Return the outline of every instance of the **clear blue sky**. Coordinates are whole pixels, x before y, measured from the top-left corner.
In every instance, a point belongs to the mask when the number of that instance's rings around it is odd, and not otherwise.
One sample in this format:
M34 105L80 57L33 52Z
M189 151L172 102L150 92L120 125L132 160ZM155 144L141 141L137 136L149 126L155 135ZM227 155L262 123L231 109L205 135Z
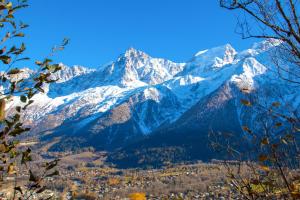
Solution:
M42 58L46 56L52 46L58 43L65 37L71 38L71 42L65 51L56 59L68 65L72 65L76 64L85 66L96 67L115 59L119 54L123 52L129 47L133 47L144 51L155 57L163 57L174 61L181 62L188 60L194 54L200 50L229 43L235 48L239 50L252 46L253 40L243 40L234 31L236 24L236 17L238 13L230 12L219 7L218 0L86 0L82 1L76 0L29 0L30 7L24 10L19 16L23 17L23 21L29 24L28 34L26 40L31 57L38 58Z

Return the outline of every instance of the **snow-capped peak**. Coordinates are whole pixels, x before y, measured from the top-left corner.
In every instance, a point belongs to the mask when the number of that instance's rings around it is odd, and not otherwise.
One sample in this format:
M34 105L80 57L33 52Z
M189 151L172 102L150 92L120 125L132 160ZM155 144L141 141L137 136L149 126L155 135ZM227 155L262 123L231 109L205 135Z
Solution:
M207 76L204 74L217 70L225 65L230 64L234 61L237 54L236 50L229 44L225 45L206 50L200 51L194 55L194 56L191 60L186 66L184 70L178 75L185 75L190 74L188 75L203 76Z
M117 82L124 86L130 86L137 85L135 86L148 85L153 85L161 83L170 79L179 72L183 70L184 64L180 63L178 64L171 61L165 59L155 58L150 57L150 56L142 51L133 48L129 48L125 53L120 55L117 61L106 67L103 71L109 82Z
M81 75L89 73L95 71L95 69L88 68L81 66L75 65L71 67L67 66L62 63L61 63L58 65L63 69L54 74L54 79L55 79L59 80L57 82L59 83L69 81L71 79Z
M127 58L148 58L149 56L145 53L142 51L136 49L132 47L131 47L129 48L125 51L124 57L125 56Z
M252 48L245 50L239 53L238 58L241 59L248 57L255 56L264 52L268 51L273 48L281 44L282 42L281 40L274 39L270 39L259 42L253 44Z
M254 43L254 46L253 44L252 49L259 50L262 52L262 51L266 51L269 50L269 49L279 45L283 42L282 41L277 39L267 39L269 40L265 40L261 42Z
M222 66L222 65L230 63L234 60L234 58L237 53L235 49L229 44L228 44L221 46L210 49L209 49L196 53L192 60L192 61L196 62L200 62L204 64L215 64L216 67Z
M212 48L210 49L203 50L198 52L194 55L193 59L196 59L200 57L202 58L203 56L207 58L216 58L214 57L224 58L228 60L232 60L237 53L235 49L229 44L228 44L221 46Z

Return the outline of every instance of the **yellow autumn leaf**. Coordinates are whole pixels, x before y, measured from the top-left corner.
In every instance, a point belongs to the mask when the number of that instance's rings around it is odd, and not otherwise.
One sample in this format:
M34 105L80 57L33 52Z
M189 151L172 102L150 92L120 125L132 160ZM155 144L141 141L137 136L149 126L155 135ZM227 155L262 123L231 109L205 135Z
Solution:
M7 149L5 145L4 144L0 144L0 153L2 153L6 151Z
M10 3L6 4L6 8L9 9L11 9L13 5L12 6L12 2L8 2Z
M242 129L250 134L252 134L252 131L246 126L242 126Z
M129 195L129 199L132 200L146 200L146 194L144 193L133 193Z
M246 126L242 126L242 129L245 131L249 131L249 128Z
M259 161L262 162L266 161L268 158L266 155L260 155L259 157Z
M269 142L268 138L263 138L261 142L261 144L265 145L269 144Z
M0 121L3 121L5 118L5 100L4 99L0 99Z
M243 99L241 99L241 103L246 106L251 106L251 102L247 100Z
M262 170L268 172L270 171L270 168L267 166L261 165L260 168Z
M274 107L279 107L281 104L278 102L273 102L272 105Z
M294 192L291 192L292 197L295 199L300 199L300 192L296 191L292 191Z
M110 178L108 181L108 183L110 186L117 185L120 183L120 180L116 178Z
M12 163L8 166L7 173L10 174L15 174L16 173L14 164Z

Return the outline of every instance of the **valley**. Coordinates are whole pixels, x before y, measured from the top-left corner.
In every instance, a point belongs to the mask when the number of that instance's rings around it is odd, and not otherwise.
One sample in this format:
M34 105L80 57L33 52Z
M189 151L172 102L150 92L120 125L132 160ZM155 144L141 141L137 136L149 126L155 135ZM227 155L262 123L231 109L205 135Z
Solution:
M81 199L92 200L96 199L119 200L131 199L136 200L135 196L148 199L171 199L175 200L180 199L207 199L216 198L220 199L239 198L239 193L228 187L226 173L227 169L223 165L221 161L214 161L210 163L195 162L194 164L183 163L174 165L169 163L165 167L158 169L118 169L111 165L104 164L105 154L101 153L81 152L83 153L69 155L65 153L60 155L61 159L59 163L59 167L60 175L54 179L48 177L46 181L47 187L42 193L37 194L33 194L32 199L45 198L58 199L56 198L69 199ZM14 177L7 177L6 184L0 186L1 191L0 198L5 199L12 195L12 191L8 190L10 184L14 184ZM25 181L27 177L25 171L22 173ZM22 180L18 178L18 185L22 184Z

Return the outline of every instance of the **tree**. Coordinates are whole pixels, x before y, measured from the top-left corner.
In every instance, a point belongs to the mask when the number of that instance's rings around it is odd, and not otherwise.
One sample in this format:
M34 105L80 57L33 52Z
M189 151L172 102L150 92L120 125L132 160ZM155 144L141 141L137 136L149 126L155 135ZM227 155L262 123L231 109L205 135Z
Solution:
M228 151L232 157L239 160L239 166L235 172L228 162L227 164L230 182L234 189L238 192L246 199L272 199L276 198L287 199L300 199L300 178L299 174L300 160L299 158L300 152L298 147L299 143L299 126L300 122L297 111L288 112L286 107L278 102L274 102L270 105L262 105L260 98L263 94L258 91L258 95L249 93L245 95L245 99L241 99L241 104L250 112L254 112L260 116L259 122L261 125L259 130L252 130L246 125L243 126L244 133L248 134L245 138L251 146L242 152L238 149L232 148L231 144L224 142L220 143L216 137L213 143L216 148ZM220 0L220 6L229 10L237 10L245 12L244 18L238 20L237 32L241 34L243 39L252 38L267 39L278 42L276 49L270 56L272 62L277 68L279 78L285 80L299 88L300 80L300 34L299 11L299 2L292 0ZM241 166L246 166L248 173L240 173Z
M15 66L27 63L29 64L30 58L22 56L26 49L26 45L22 41L25 35L24 30L30 26L20 21L16 17L16 13L20 10L28 7L27 0L16 0L11 2L6 0L0 0L0 28L3 36L0 42L0 59L1 63L0 70L0 141L0 173L1 175L0 186L7 184L4 179L8 176L15 176L15 182L12 187L13 194L11 198L14 199L18 196L22 199L27 199L35 193L40 193L44 191L45 187L43 183L44 178L56 175L59 173L54 169L59 161L55 160L44 164L44 169L40 175L36 174L31 168L30 161L32 161L32 153L30 148L21 148L19 144L20 136L31 129L25 126L22 114L30 105L34 103L33 97L40 92L44 92L43 85L56 81L52 75L62 68L58 64L54 64L50 58L34 62L38 67L38 71L28 77L24 77L22 68ZM29 178L27 185L17 185L17 178L21 176L21 166L25 167ZM18 101L18 98L20 103L15 104L14 111L6 114L6 106L7 102ZM51 55L57 51L62 50L68 44L68 40L64 39L61 45L52 49Z
M277 66L280 77L288 81L300 84L300 23L299 12L300 6L299 1L295 0L220 0L220 6L229 10L239 10L245 12L244 18L239 20L237 28L237 32L241 34L244 39L250 38L269 39L277 40L282 42L278 49L277 55L272 55L274 59L274 63Z

